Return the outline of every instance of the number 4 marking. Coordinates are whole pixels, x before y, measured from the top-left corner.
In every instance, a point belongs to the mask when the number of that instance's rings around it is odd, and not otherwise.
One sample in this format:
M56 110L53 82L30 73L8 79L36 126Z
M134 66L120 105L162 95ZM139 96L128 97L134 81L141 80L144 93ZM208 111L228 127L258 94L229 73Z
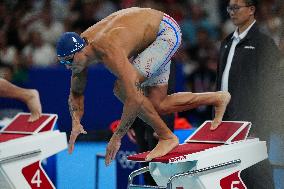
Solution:
M240 181L233 181L231 184L231 189L238 189L240 188L233 186L235 185L239 185L240 183Z
M37 170L32 178L31 183L33 184L37 184L38 189L39 188L42 182L40 179L40 169L37 169Z

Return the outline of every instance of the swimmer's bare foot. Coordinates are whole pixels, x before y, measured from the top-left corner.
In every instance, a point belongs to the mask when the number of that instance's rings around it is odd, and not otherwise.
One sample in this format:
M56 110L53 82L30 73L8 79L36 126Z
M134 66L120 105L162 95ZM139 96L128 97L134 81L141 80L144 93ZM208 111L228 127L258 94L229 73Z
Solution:
M219 125L222 122L223 116L225 112L227 106L231 98L231 97L230 93L222 91L219 91L217 95L218 95L218 101L216 105L215 106L215 117L211 124L210 130L215 130Z
M178 146L179 142L178 138L175 136L171 137L173 138L165 139L159 139L159 141L156 147L149 153L145 159L145 161L151 161L152 159L166 155L168 153L177 146Z
M28 93L27 97L25 101L31 113L31 115L28 121L31 122L36 121L41 116L42 112L42 108L41 106L39 94L37 90L31 89L26 93Z

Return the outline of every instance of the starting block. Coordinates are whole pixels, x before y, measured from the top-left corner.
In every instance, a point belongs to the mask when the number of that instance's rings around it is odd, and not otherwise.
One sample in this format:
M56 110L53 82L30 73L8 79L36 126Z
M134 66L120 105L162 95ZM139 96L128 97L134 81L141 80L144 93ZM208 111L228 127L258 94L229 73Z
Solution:
M247 189L240 177L241 171L267 158L268 157L266 145L266 141L261 141L257 138L247 138L251 126L250 122L223 121L219 127L215 131L210 131L211 121L206 121L190 136L187 139L184 144L181 144L165 156L153 159L149 164L149 166L136 170L129 175L128 182L128 189L183 189ZM132 184L134 177L149 171L158 186L154 186L136 185ZM143 162L149 152L145 152L136 155L128 156L128 160Z
M43 114L39 119L34 122L28 122L30 114L26 113L18 113L10 124L1 129L0 134L0 188L11 189L17 188L26 189L44 188L45 189L55 189L55 187L46 174L41 165L41 161L53 155L66 148L67 148L67 143L66 134L58 131L59 130L53 131L53 129L57 119L57 115L53 114Z

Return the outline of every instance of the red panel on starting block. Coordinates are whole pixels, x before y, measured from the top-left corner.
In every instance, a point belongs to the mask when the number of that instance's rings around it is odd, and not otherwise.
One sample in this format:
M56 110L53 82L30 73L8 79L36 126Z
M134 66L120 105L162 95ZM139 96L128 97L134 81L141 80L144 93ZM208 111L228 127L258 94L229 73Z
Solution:
M42 116L37 120L33 122L28 122L28 120L30 116L30 114L26 113L18 113L12 121L12 122L1 130L1 133L8 133L27 134L34 134L40 132L52 130L57 119L57 115L53 114L42 114Z
M232 142L243 140L247 138L250 128L250 126L245 127L237 136L232 139Z
M13 134L5 133L1 133L0 136L0 143L15 139L27 136L27 134Z
M166 163L178 161L186 158L185 156L189 154L190 154L206 150L207 149L219 146L222 144L211 143L213 144L207 143L186 143L180 145L175 148L170 152L164 156L153 159L151 162L159 162ZM133 155L126 157L129 159L127 160L138 161L145 161L146 156L149 154L149 150L148 152L141 153Z
M11 123L6 127L4 131L8 131L27 132L33 132L38 129L38 127L44 123L49 117L50 116L42 116L37 120L34 122L28 122L30 115L23 115L19 116Z
M210 130L211 125L211 121L207 121L201 125L186 141L187 142L199 142L220 143L229 143L235 141L243 140L247 137L250 127L250 123L248 122L222 122L218 127L216 130Z

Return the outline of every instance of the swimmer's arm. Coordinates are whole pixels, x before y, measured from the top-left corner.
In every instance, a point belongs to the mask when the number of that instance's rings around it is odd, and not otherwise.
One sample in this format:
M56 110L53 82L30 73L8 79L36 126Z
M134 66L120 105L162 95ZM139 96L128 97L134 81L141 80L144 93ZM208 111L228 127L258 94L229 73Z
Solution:
M105 34L101 34L101 36L92 42L91 45L96 53L96 56L101 59L105 65L121 82L125 90L125 99L124 104L123 111L120 124L116 132L115 131L115 136L122 138L127 132L130 127L135 120L138 114L141 105L143 100L143 94L141 91L140 84L136 77L136 71L134 67L130 63L121 41L122 40L127 38L130 36L127 36L128 32L127 28L121 27L117 27Z
M124 102L123 110L120 123L117 129L111 138L107 146L105 162L107 166L115 157L120 147L121 142L121 138L125 135L135 120L138 114L144 99L140 89L137 89L137 86L140 86L134 67L131 65L123 48L117 40L121 40L119 33L119 29L109 33L111 34L107 37L102 39L98 44L96 48L102 55L103 61L106 66L121 82L126 91L122 92L125 93L125 97L126 98L122 97Z
M74 74L73 72L72 74L71 83L71 87L70 92L69 99L68 101L70 114L72 119L72 123L80 123L80 121L84 113L84 96L83 94L86 86L87 80L87 69L85 68L82 72Z
M121 48L113 48L115 49L108 48L104 57L103 56L103 61L106 65L118 78L122 83L125 89L125 96L126 98L124 103L123 112L121 117L121 121L119 126L115 132L115 135L121 138L125 135L135 120L139 112L143 99L143 93L141 89L140 84L135 75L135 70L129 61L127 57Z
M116 75L122 84L124 89L125 96L121 98L124 103L123 110L120 123L116 130L112 136L108 144L106 152L105 164L109 165L112 160L114 160L115 156L119 149L121 144L121 139L127 132L135 120L139 112L144 99L140 89L140 84L136 74L136 71L130 63L124 51L120 48L108 48L104 57L103 61L110 70L112 72Z

